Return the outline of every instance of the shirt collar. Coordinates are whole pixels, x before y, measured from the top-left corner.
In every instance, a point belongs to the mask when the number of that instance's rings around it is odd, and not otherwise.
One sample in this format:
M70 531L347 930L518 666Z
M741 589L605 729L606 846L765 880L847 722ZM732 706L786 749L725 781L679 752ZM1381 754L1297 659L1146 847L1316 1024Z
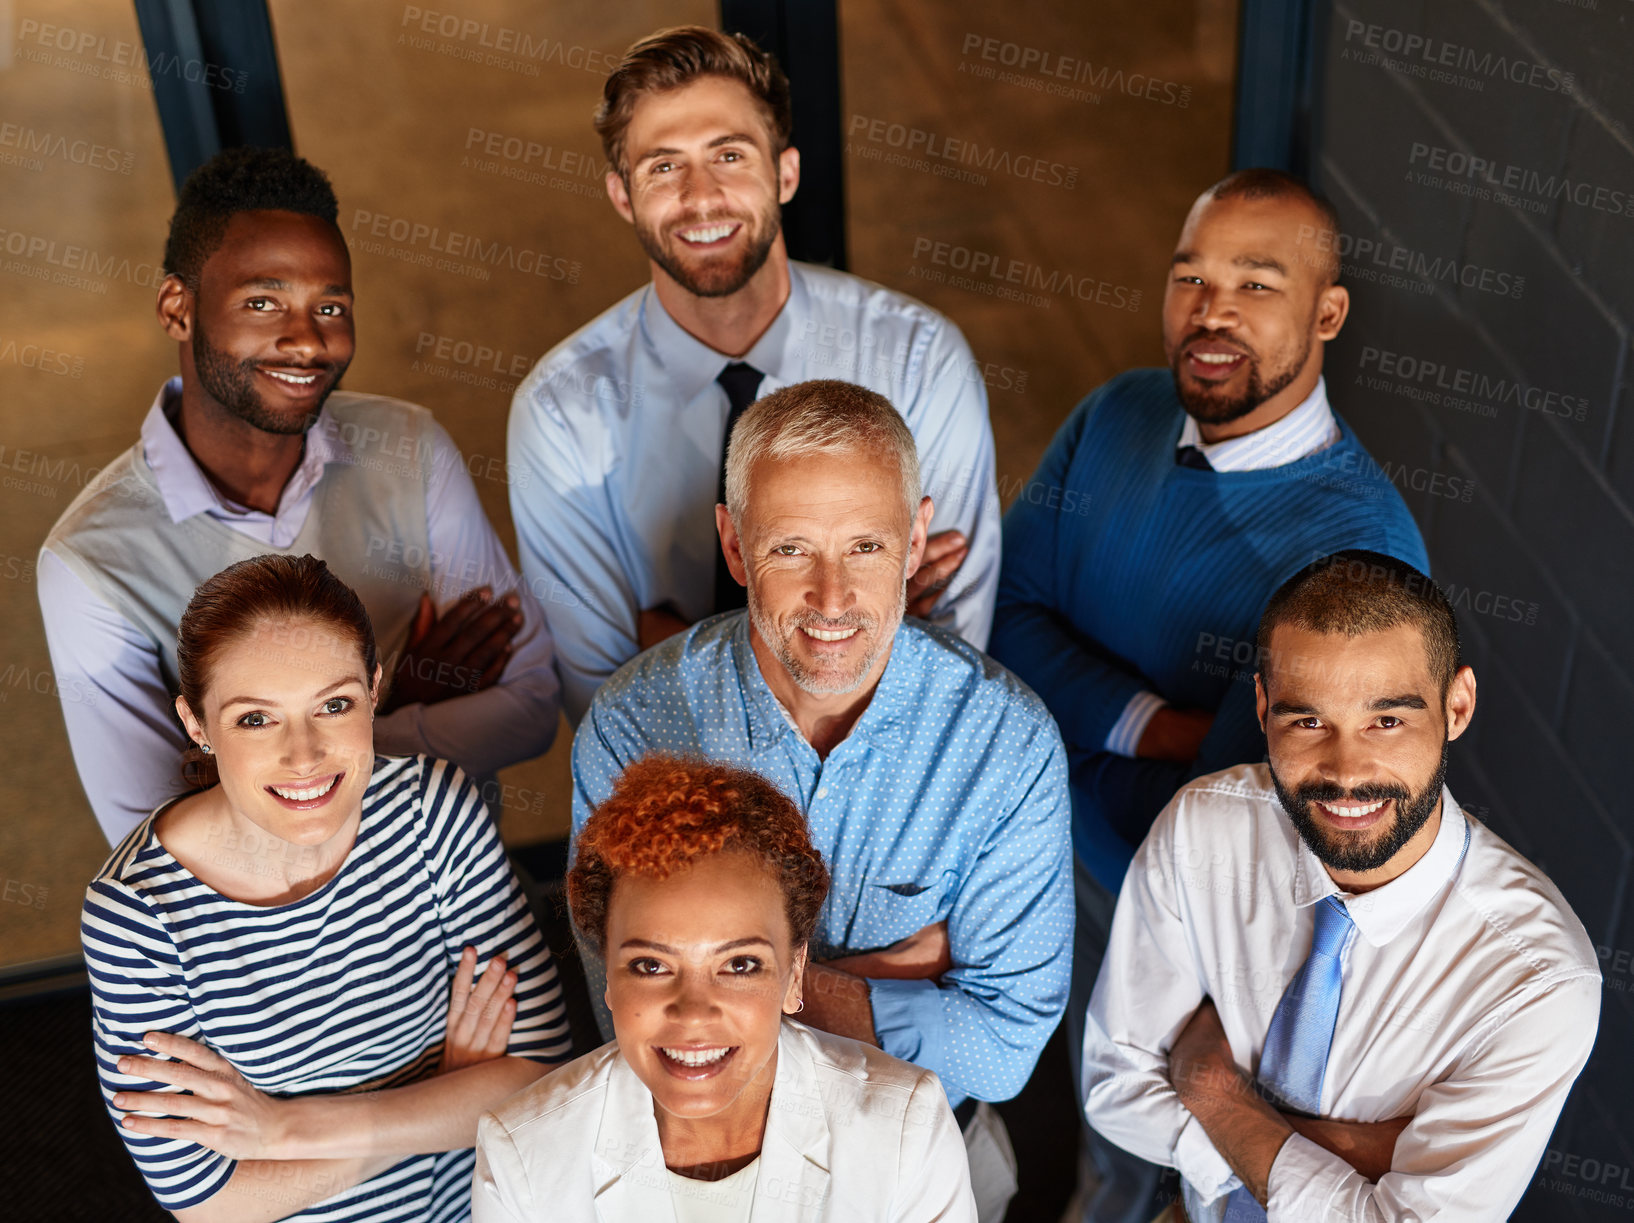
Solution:
M1333 894L1341 899L1361 936L1373 947L1383 947L1397 936L1451 883L1463 860L1469 837L1469 822L1448 789L1443 786L1441 819L1436 837L1425 854L1404 873L1380 887L1356 896L1342 891L1303 840L1299 838L1294 880L1294 904L1303 908Z
M905 624L899 625L885 669L867 707L843 743L858 739L882 747L899 746L907 740L901 717L911 702L915 673L921 668L921 643L914 632ZM749 726L751 750L758 752L778 744L787 733L802 737L792 717L768 686L751 643L748 612L731 613L739 617L731 632L731 648L743 693Z
M1278 420L1249 434L1215 443L1204 443L1196 420L1187 413L1177 446L1196 446L1217 472L1257 470L1287 465L1320 450L1340 439L1340 431L1325 392L1325 380L1321 376L1312 391L1298 406Z
M646 341L677 393L676 402L686 404L716 381L723 368L739 359L765 374L759 393L763 395L782 386L777 374L785 365L787 349L795 333L795 319L803 319L809 311L809 294L796 264L789 262L790 296L769 327L742 358L729 358L690 334L667 313L651 283L643 291L640 318Z
M178 523L199 513L213 513L218 516L250 517L260 514L230 501L220 493L191 454L171 421L170 412L179 410L182 382L180 376L169 379L157 394L140 430L142 453L172 521ZM315 485L329 462L355 462L354 450L325 404L316 423L307 432L302 461L280 495L280 514Z

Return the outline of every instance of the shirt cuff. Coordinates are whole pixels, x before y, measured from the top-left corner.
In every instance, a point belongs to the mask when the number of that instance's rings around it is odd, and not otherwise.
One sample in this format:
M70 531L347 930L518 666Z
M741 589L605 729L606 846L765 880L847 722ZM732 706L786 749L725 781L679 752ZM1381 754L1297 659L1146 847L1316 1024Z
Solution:
M1226 1160L1220 1154L1195 1116L1188 1115L1175 1143L1173 1165L1204 1203L1210 1203L1237 1188L1241 1183Z
M951 1106L957 1106L965 1097L949 1084L944 1065L946 1017L939 986L931 979L870 979L869 983L875 1033L885 1053L935 1072L942 1078Z
M1275 1157L1268 1178L1268 1216L1273 1219L1327 1218L1326 1205L1333 1200L1347 1178L1361 1176L1349 1164L1296 1132L1285 1141Z
M1169 703L1163 698L1149 691L1141 691L1131 697L1119 718L1108 733L1104 745L1106 751L1126 757L1135 757L1142 737L1152 717Z

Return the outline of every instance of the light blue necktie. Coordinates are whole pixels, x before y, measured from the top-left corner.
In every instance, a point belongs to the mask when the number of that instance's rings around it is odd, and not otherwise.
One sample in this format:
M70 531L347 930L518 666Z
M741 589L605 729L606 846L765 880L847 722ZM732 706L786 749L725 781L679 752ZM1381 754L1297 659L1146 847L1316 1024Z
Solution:
M1319 1114L1324 1076L1338 1013L1342 988L1341 955L1354 925L1342 903L1330 894L1314 906L1315 926L1311 950L1306 960L1285 991L1274 1014L1261 1055L1259 1081L1288 1110L1314 1115ZM1267 1214L1246 1187L1238 1187L1228 1199L1224 1223L1263 1223Z

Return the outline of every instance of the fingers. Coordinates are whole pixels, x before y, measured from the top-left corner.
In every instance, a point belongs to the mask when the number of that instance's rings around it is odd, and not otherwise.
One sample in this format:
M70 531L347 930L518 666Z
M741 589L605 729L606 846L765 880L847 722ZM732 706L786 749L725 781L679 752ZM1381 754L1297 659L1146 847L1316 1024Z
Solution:
M422 641L434 625L437 619L433 602L428 593L422 592L405 649L412 650Z
M514 593L499 600L476 607L464 620L446 646L446 656L453 662L478 670L485 668L497 651L505 648L523 625L519 599Z
M446 1039L448 1044L466 1052L468 1060L479 1060L481 1055L468 1056L492 1045L496 1028L503 1022L503 1048L510 1036L510 1019L505 1017L506 1004L510 1002L510 1015L515 1016L512 996L516 982L516 974L508 970L504 956L493 956L481 975L471 982L476 956L475 948L467 947L463 953L454 984Z
M448 645L471 618L490 605L492 597L492 589L488 585L469 590L437 617L436 622L421 643L420 653L438 656L446 654Z
M920 565L907 581L907 590L909 602L908 614L923 617L930 614L937 599L968 556L970 550L959 532L945 532L931 538L927 543Z
M967 541L961 532L951 529L928 537L922 559L922 565L940 562L957 553L968 554Z

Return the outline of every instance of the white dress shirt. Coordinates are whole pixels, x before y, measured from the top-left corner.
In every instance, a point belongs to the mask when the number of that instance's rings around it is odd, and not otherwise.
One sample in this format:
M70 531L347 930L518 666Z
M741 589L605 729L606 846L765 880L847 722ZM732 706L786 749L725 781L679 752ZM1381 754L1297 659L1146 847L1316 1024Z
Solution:
M666 313L649 283L552 348L516 391L510 416L508 458L529 476L509 485L521 564L544 608L558 652L567 715L577 725L598 686L638 651L639 612L670 603L689 622L712 614L718 539L714 516L729 398L715 380L731 359L690 335ZM917 443L924 490L936 503L931 534L957 528L968 540L970 553L935 607L932 621L985 650L993 616L1000 555L1000 527L993 440L982 373L957 326L921 303L846 273L790 262L790 298L764 334L740 359L764 373L757 396L809 379L843 379L882 393L902 415Z
M852 1223L976 1223L965 1144L936 1074L891 1057L878 1049L785 1019L781 1028L775 1073L749 1214L753 1223L842 1220ZM658 1133L652 1095L612 1042L540 1079L479 1120L472 1223L531 1223L538 1219L597 1220L601 1223L680 1223Z
M1310 394L1294 409L1270 425L1241 436L1214 443L1203 442L1197 420L1188 414L1175 448L1196 447L1217 473L1268 469L1293 463L1338 442L1342 435L1327 398L1324 380L1321 376ZM1149 689L1132 695L1119 719L1108 732L1104 750L1128 757L1136 757L1140 741L1152 717L1169 702Z
M479 779L547 750L558 726L559 692L551 640L536 602L530 598L486 517L461 454L442 428L433 425L426 507L433 600L440 614L470 588L490 584L496 597L517 590L524 619L500 681L486 690L437 702L403 706L375 721L374 742L378 753L449 758ZM113 845L178 790L181 753L188 744L150 639L89 589L67 564L49 550L41 553L36 577L49 650L60 692L78 696L61 701L71 747L92 811ZM223 497L198 465L165 413L180 396L180 378L172 378L160 391L142 424L140 445L173 522L203 513L257 541L285 549L301 531L328 463L353 463L353 446L341 431L316 425L308 431L303 455L273 514L238 506Z
M1412 1116L1396 1144L1390 1173L1371 1184L1344 1161L1296 1133L1281 1146L1269 1174L1270 1221L1497 1220L1506 1218L1529 1184L1563 1103L1595 1040L1601 982L1594 947L1564 898L1543 873L1460 809L1444 789L1439 829L1426 855L1392 882L1356 897L1342 892L1292 828L1262 764L1241 766L1200 779L1181 790L1156 821L1127 874L1086 1023L1082 1083L1088 1119L1100 1133L1141 1157L1178 1168L1193 1223L1218 1223L1238 1179L1168 1082L1168 1050L1204 997L1214 1000L1237 1065L1254 1073L1275 1008L1312 945L1312 906L1328 894L1342 898L1356 928L1344 953L1341 1004L1323 1083L1321 1116L1365 1123Z

